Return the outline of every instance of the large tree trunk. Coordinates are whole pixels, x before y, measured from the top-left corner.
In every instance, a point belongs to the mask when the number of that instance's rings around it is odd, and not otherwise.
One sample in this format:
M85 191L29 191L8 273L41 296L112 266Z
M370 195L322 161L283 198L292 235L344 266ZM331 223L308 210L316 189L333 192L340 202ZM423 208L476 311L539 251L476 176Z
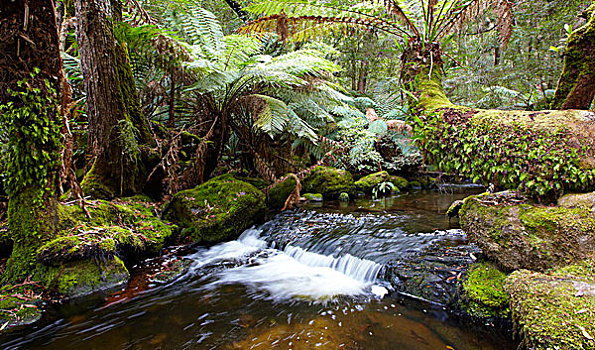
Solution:
M581 15L588 20L587 24L572 32L568 39L565 51L564 67L552 103L552 108L557 109L589 109L595 98L595 5L593 5Z
M8 221L14 246L6 270L2 277L2 282L15 282L33 274L36 264L36 249L56 235L58 223L57 201L58 176L61 142L60 131L60 117L58 111L58 96L60 91L61 73L58 32L53 0L34 0L22 1L0 0L0 107L1 122L8 138L8 150L3 162L7 162L9 202Z
M441 170L462 175L484 184L493 184L497 187L522 191L531 196L546 200L554 199L567 191L587 191L595 189L595 113L577 110L561 111L517 111L483 110L454 105L447 97L442 86L443 69L439 44L423 44L412 40L403 55L402 81L413 92L410 98L411 111L418 111L421 137L421 147L425 153L427 160L437 165Z
M78 20L77 35L87 98L87 110L89 121L89 149L92 165L82 184L85 193L98 197L108 198L120 195L129 195L141 192L146 179L147 171L144 165L142 152L143 146L151 143L152 139L148 125L141 112L139 100L133 78L126 47L115 38L114 29L118 24L121 14L121 6L118 0L105 1L101 0L75 0L75 9Z

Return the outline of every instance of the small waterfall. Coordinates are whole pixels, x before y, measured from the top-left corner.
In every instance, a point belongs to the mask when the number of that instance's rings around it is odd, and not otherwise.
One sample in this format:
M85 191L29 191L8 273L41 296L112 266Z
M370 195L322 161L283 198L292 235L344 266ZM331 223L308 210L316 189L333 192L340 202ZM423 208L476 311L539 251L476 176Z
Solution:
M284 253L302 264L312 267L328 267L352 278L359 281L370 283L376 282L377 277L382 265L372 261L355 257L349 254L336 258L331 255L330 256L313 253L305 250L299 247L289 245L285 248Z

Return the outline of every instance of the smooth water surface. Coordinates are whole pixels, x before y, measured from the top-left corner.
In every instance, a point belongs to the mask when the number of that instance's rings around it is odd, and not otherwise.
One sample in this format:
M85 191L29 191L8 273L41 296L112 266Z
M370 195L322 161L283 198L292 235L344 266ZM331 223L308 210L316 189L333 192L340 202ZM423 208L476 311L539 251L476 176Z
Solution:
M209 247L198 247L181 257L188 263L187 271L174 281L161 285L149 282L149 288L138 286L151 277L142 266L137 269L136 275L127 290L102 298L50 307L44 319L38 325L14 331L0 338L3 349L397 349L413 350L456 349L516 349L508 336L486 327L472 327L456 320L447 310L456 290L456 281L480 251L467 242L462 231L452 228L444 213L450 202L478 189L455 187L436 191L423 191L398 195L378 201L359 199L351 205L327 203L323 206L310 206L277 215L262 226L248 230L237 240ZM152 263L163 264L168 262L154 258Z

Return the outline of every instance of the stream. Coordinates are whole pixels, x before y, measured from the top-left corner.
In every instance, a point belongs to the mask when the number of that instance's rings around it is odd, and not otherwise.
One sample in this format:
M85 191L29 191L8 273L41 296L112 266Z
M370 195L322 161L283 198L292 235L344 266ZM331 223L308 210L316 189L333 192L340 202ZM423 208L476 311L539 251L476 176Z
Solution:
M495 327L473 324L449 311L457 297L456 285L468 267L481 253L444 214L451 202L481 191L481 187L445 186L433 191L413 191L374 201L362 197L349 204L337 202L314 203L276 215L263 225L246 230L237 240L207 247L173 249L162 258L148 260L131 269L132 279L126 290L50 306L40 323L13 331L0 337L1 349L307 349L500 350L517 349L509 334ZM169 265L173 261L185 266L184 273L171 281L158 281L151 272L159 266Z

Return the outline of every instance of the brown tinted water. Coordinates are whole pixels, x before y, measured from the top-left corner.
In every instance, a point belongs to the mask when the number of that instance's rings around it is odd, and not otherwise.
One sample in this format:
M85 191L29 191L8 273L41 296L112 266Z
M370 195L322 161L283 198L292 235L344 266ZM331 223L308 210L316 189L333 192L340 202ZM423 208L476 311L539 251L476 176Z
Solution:
M185 256L192 264L186 274L167 284L149 283L148 287L135 282L118 297L97 295L82 301L52 306L39 324L14 331L0 337L2 349L369 349L432 350L436 349L503 350L516 348L508 333L488 326L475 325L453 316L448 296L456 289L452 269L463 271L472 260L468 252L479 254L477 248L468 244L463 234L452 227L444 213L449 203L479 189L458 187L439 191L422 191L394 196L380 201L360 199L350 205L331 202L278 215L261 227L246 234L240 240L209 248L199 247ZM410 289L416 272L441 269L449 270L431 275L431 283L422 278L421 289ZM422 296L427 303L404 297L401 292ZM138 268L135 281L146 279L143 268Z

